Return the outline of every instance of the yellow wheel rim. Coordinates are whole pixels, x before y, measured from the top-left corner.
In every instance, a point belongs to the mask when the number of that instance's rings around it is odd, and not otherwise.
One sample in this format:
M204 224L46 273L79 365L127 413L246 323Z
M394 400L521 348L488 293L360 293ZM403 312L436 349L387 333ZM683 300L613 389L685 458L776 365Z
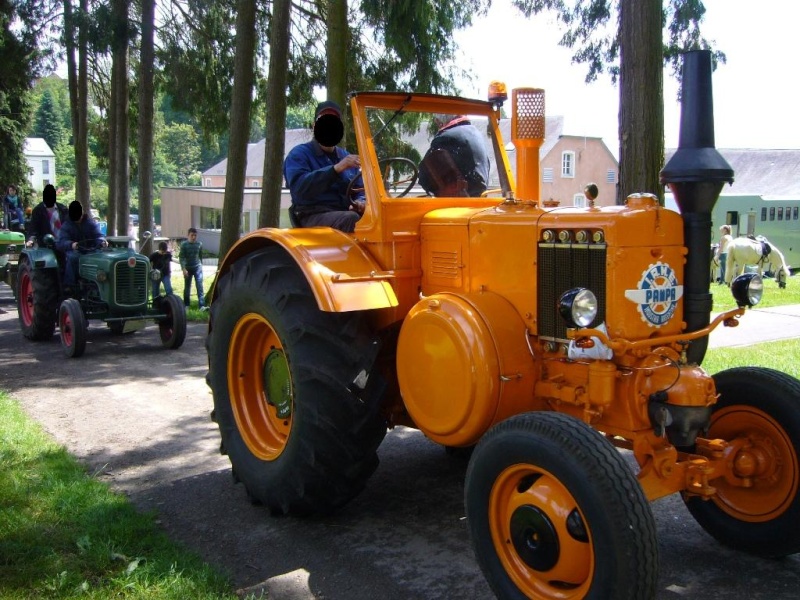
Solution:
M751 487L742 487L722 478L713 482L718 494L713 499L720 509L738 520L749 522L764 522L774 520L791 506L797 494L800 469L791 441L780 424L763 411L749 406L738 405L722 409L714 414L708 437L730 440L746 438L746 442L732 460L732 475L737 478L747 477L753 482Z
M292 424L293 398L291 379L282 344L275 331L263 316L249 312L238 321L231 335L227 365L227 378L231 405L238 430L251 453L261 460L273 461L282 453L288 440Z
M495 481L490 495L489 514L490 527L495 548L506 572L521 591L531 598L566 599L583 598L590 589L595 565L590 532L574 498L563 484L548 471L526 464L518 464L506 468Z

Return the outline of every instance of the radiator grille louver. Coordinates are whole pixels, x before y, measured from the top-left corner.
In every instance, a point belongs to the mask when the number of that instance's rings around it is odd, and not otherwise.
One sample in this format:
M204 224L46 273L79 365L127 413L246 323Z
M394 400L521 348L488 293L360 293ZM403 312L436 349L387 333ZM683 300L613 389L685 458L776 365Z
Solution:
M570 244L540 243L538 249L538 330L541 338L566 341L566 325L558 311L558 300L564 292L575 287L584 287L589 289L598 297L598 315L590 327L594 327L605 321L606 299L606 246L602 244Z
M135 267L129 267L126 261L121 261L115 264L115 287L114 291L116 304L120 306L135 306L147 303L147 266L145 262L137 260Z
M435 251L431 253L430 265L431 269L431 276L439 278L452 279L457 279L461 276L460 268L460 264L458 252L454 251Z

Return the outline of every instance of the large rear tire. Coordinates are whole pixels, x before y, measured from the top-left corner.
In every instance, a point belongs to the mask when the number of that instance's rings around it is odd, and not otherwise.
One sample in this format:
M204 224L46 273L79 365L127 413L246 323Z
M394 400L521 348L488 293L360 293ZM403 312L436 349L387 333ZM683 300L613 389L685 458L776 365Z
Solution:
M170 349L175 349L180 348L185 339L187 331L186 313L183 302L174 294L170 294L160 299L160 307L166 313L166 317L158 321L159 332L163 347Z
M64 354L69 358L77 358L83 355L86 345L88 329L88 325L79 301L73 298L68 298L62 302L59 311L59 323L60 337Z
M220 429L223 449L230 457L235 477L245 485L249 496L278 514L327 513L345 504L360 492L378 464L377 449L387 430L379 410L380 392L379 378L369 373L379 345L368 333L363 316L358 313L330 313L320 311L305 277L290 257L280 248L274 247L256 251L236 261L217 282L218 292L211 306L207 348L209 355L209 384L213 391L216 420Z
M465 489L466 514L473 547L479 564L496 596L505 599L535 598L559 600L584 598L641 600L654 597L658 571L658 549L654 519L641 487L617 450L597 432L582 422L563 414L543 412L517 415L493 427L476 446L467 471Z
M709 501L694 496L686 499L686 506L700 525L718 541L733 548L766 557L780 557L800 552L800 382L784 373L766 368L745 367L726 370L714 375L716 390L720 395L712 413L708 438L719 438L740 446L731 459L730 477L715 479L711 483L718 491Z
M20 257L17 281L17 295L18 317L23 335L27 338L33 340L50 340L54 334L58 315L59 301L59 288L58 275L55 269L33 269L27 256Z

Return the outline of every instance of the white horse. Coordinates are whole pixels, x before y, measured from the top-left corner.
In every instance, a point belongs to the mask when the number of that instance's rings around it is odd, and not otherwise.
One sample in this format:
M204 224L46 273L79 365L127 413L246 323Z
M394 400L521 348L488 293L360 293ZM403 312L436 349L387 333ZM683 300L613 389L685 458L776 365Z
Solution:
M780 288L785 288L787 279L791 274L789 268L781 251L764 237L759 235L754 238L748 237L737 237L730 242L727 248L726 277L726 284L730 285L732 279L742 273L747 265L757 265L759 276L763 272L765 265L769 265L767 270L773 272Z

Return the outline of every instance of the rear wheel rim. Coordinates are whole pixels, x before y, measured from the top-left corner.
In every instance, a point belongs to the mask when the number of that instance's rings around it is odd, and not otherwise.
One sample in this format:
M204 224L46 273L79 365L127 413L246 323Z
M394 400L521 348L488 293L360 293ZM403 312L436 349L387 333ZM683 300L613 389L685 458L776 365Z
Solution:
M20 315L25 325L30 326L33 320L34 304L32 285L31 279L29 273L26 271L20 275L19 290L20 288Z
M70 317L68 310L63 310L60 320L60 330L62 339L65 346L70 347L72 346L74 340L73 323Z
M238 321L231 336L227 366L227 378L232 409L238 430L251 453L261 460L274 461L284 451L292 425L293 401L292 383L282 343L273 328L261 314L249 313Z
M721 478L713 482L718 492L712 499L721 510L739 520L749 522L765 522L775 520L791 506L797 494L800 477L800 466L790 438L777 421L764 412L754 407L743 405L722 408L713 415L708 437L731 440L746 438L746 442L733 459L733 472L736 477L750 476L754 484L749 487L743 487Z
M590 534L573 496L559 480L546 470L527 464L516 464L505 469L495 481L490 495L489 522L495 549L504 569L521 591L528 597L555 599L583 598L590 590L595 564Z

